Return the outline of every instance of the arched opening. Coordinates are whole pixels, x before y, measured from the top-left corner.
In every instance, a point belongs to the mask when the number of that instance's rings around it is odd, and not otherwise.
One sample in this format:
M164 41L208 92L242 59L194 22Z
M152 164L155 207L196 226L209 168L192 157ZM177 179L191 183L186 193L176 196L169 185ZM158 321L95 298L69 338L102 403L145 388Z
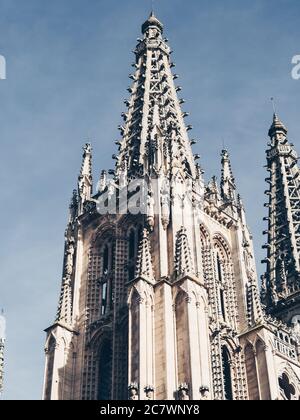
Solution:
M112 348L110 340L104 340L101 345L99 355L99 360L98 383L98 389L97 400L110 400L111 398L112 371Z
M224 278L223 269L220 256L218 253L216 258L217 264L217 272L219 287L219 296L220 314L225 322L226 320L226 299L224 287Z
M101 315L105 315L105 314L107 310L107 302L108 288L108 284L107 280L106 280L102 282L101 287Z
M222 364L223 374L224 388L224 392L225 400L233 400L232 376L231 371L231 361L230 354L226 346L222 346Z
M103 255L103 265L102 269L103 275L107 274L109 269L109 249L108 245L105 245Z
M138 251L139 244L142 238L143 229L142 226L140 226L136 228L131 228L128 235L128 262L127 266L128 274L128 280L131 281L135 278L136 266Z
M218 281L221 283L223 283L223 274L221 262L219 254L217 254L217 267L218 277Z
M101 315L104 315L111 309L113 296L113 279L114 261L115 247L113 242L109 238L101 249L102 262L101 269L102 274L99 280L100 284L100 299Z

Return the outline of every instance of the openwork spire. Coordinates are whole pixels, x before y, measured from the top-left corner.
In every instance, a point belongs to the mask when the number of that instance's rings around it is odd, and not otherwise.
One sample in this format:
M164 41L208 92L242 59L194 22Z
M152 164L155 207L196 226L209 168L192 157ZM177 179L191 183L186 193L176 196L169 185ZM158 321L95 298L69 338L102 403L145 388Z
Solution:
M189 115L181 110L181 105L184 101L179 99L177 93L182 89L173 82L178 76L172 73L171 69L174 65L170 58L171 51L166 39L162 38L163 26L159 20L152 13L142 27L143 38L139 40L134 52L136 57L133 74L129 76L133 83L128 89L131 97L125 101L128 110L122 114L124 122L119 128L122 139L116 142L119 146L119 152L116 158L116 178L123 176L125 167L129 179L146 175L155 176L161 173L168 174L181 169L183 176L189 176L196 177L195 163L188 132L192 127L185 124L184 118Z
M181 277L188 274L194 274L194 269L191 251L189 244L187 233L186 229L182 226L180 230L177 234L176 246L175 255L175 272L177 277Z
M222 150L221 156L222 158L221 185L221 197L226 201L231 201L235 200L236 196L236 189L235 180L232 171L230 159L229 154L227 150Z
M268 215L265 219L268 223L268 229L264 232L268 239L264 247L267 251L267 257L264 261L267 265L266 273L264 277L264 302L267 308L271 312L277 313L281 306L293 295L294 303L300 296L300 193L300 174L297 162L298 156L292 145L287 138L287 129L274 113L272 125L269 131L270 141L267 152L267 169L269 176L265 179L269 186L265 193L268 197L268 201L265 205L269 210Z
M149 281L154 282L154 274L153 270L151 254L151 250L149 238L149 233L147 229L144 229L141 241L140 241L138 253L136 273L136 278L142 278Z

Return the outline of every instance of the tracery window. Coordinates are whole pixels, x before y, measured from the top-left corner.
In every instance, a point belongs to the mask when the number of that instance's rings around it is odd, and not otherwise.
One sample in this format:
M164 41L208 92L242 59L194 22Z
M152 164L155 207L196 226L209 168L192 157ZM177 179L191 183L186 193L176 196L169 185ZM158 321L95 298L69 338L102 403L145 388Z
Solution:
M278 379L280 389L282 394L286 400L294 400L296 396L296 391L294 385L291 384L288 375L285 373L283 373L279 380Z
M106 314L110 308L113 298L113 287L112 282L113 278L114 256L114 248L113 244L108 241L104 246L102 250L102 274L100 278L100 290L101 312L102 316Z
M222 367L223 375L224 387L224 391L225 399L228 400L233 400L232 378L231 367L231 361L230 354L226 346L222 346Z
M110 340L106 340L101 343L99 354L99 361L98 384L98 391L97 400L111 400L112 372L112 348Z
M219 253L217 253L217 259L216 257L217 263L217 274L218 280L219 300L219 306L220 314L221 314L224 321L226 321L226 304L225 283L224 274L223 270L224 270L222 265L221 260Z
M142 228L141 226L137 228L131 228L128 234L128 280L130 281L134 279L135 278L136 262L137 262L138 250L139 244L142 237Z

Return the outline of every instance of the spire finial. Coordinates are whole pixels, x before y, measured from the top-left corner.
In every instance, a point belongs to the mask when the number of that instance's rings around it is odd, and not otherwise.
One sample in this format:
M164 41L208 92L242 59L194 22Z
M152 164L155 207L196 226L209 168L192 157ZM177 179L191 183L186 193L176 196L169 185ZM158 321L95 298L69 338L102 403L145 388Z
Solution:
M222 139L222 149L224 152L225 148L225 141L223 137Z
M272 97L270 98L272 103L273 111L274 116L277 115L276 108L276 102L274 97Z

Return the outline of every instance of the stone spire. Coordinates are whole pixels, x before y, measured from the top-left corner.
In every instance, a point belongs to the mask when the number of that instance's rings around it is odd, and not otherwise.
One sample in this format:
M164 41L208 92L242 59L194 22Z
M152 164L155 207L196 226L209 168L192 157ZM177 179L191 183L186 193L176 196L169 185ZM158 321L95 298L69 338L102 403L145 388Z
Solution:
M187 233L186 229L182 226L180 230L177 234L176 246L175 253L175 273L177 277L182 277L188 274L194 274L194 268L191 251L189 244Z
M265 179L269 186L265 193L268 197L268 201L265 205L269 210L268 215L265 219L268 223L268 229L264 232L268 239L263 248L267 249L267 257L263 262L267 263L266 273L264 277L264 303L268 311L276 314L280 317L282 313L281 308L290 304L295 305L300 299L300 197L300 174L297 162L298 156L291 143L287 140L287 129L275 113L268 137L271 139L267 152L267 169L269 176ZM293 294L293 304L289 301Z
M85 201L90 200L92 193L93 178L92 177L92 148L90 143L86 143L83 149L83 153L82 164L80 172L78 179L78 192L80 204L80 210L82 213L82 207Z
M191 142L188 136L188 132L192 127L185 124L184 119L189 115L181 110L181 105L184 101L179 99L177 93L182 89L173 82L178 76L172 73L171 69L174 65L170 58L171 51L166 39L162 38L163 26L152 11L150 16L142 26L143 39L139 39L135 51L134 73L129 76L133 83L128 90L130 94L129 100L124 100L129 110L122 114L125 123L119 126L122 138L117 143L119 147L119 153L116 157L116 178L120 178L120 174L124 172L125 165L129 180L136 177L140 177L144 175L155 176L161 173L172 174L173 167L182 172L183 177L191 177L196 178L196 171L195 162L191 147Z
M4 356L5 336L5 322L6 322L4 317L3 310L2 311L0 315L0 399L3 391L4 366Z
M235 180L232 171L230 159L229 154L227 150L222 150L221 156L222 158L221 185L221 196L224 201L231 201L235 200L236 196L236 189Z
M136 272L136 278L141 278L154 283L154 275L152 263L151 250L149 238L149 234L147 229L144 228L142 238L139 245Z

